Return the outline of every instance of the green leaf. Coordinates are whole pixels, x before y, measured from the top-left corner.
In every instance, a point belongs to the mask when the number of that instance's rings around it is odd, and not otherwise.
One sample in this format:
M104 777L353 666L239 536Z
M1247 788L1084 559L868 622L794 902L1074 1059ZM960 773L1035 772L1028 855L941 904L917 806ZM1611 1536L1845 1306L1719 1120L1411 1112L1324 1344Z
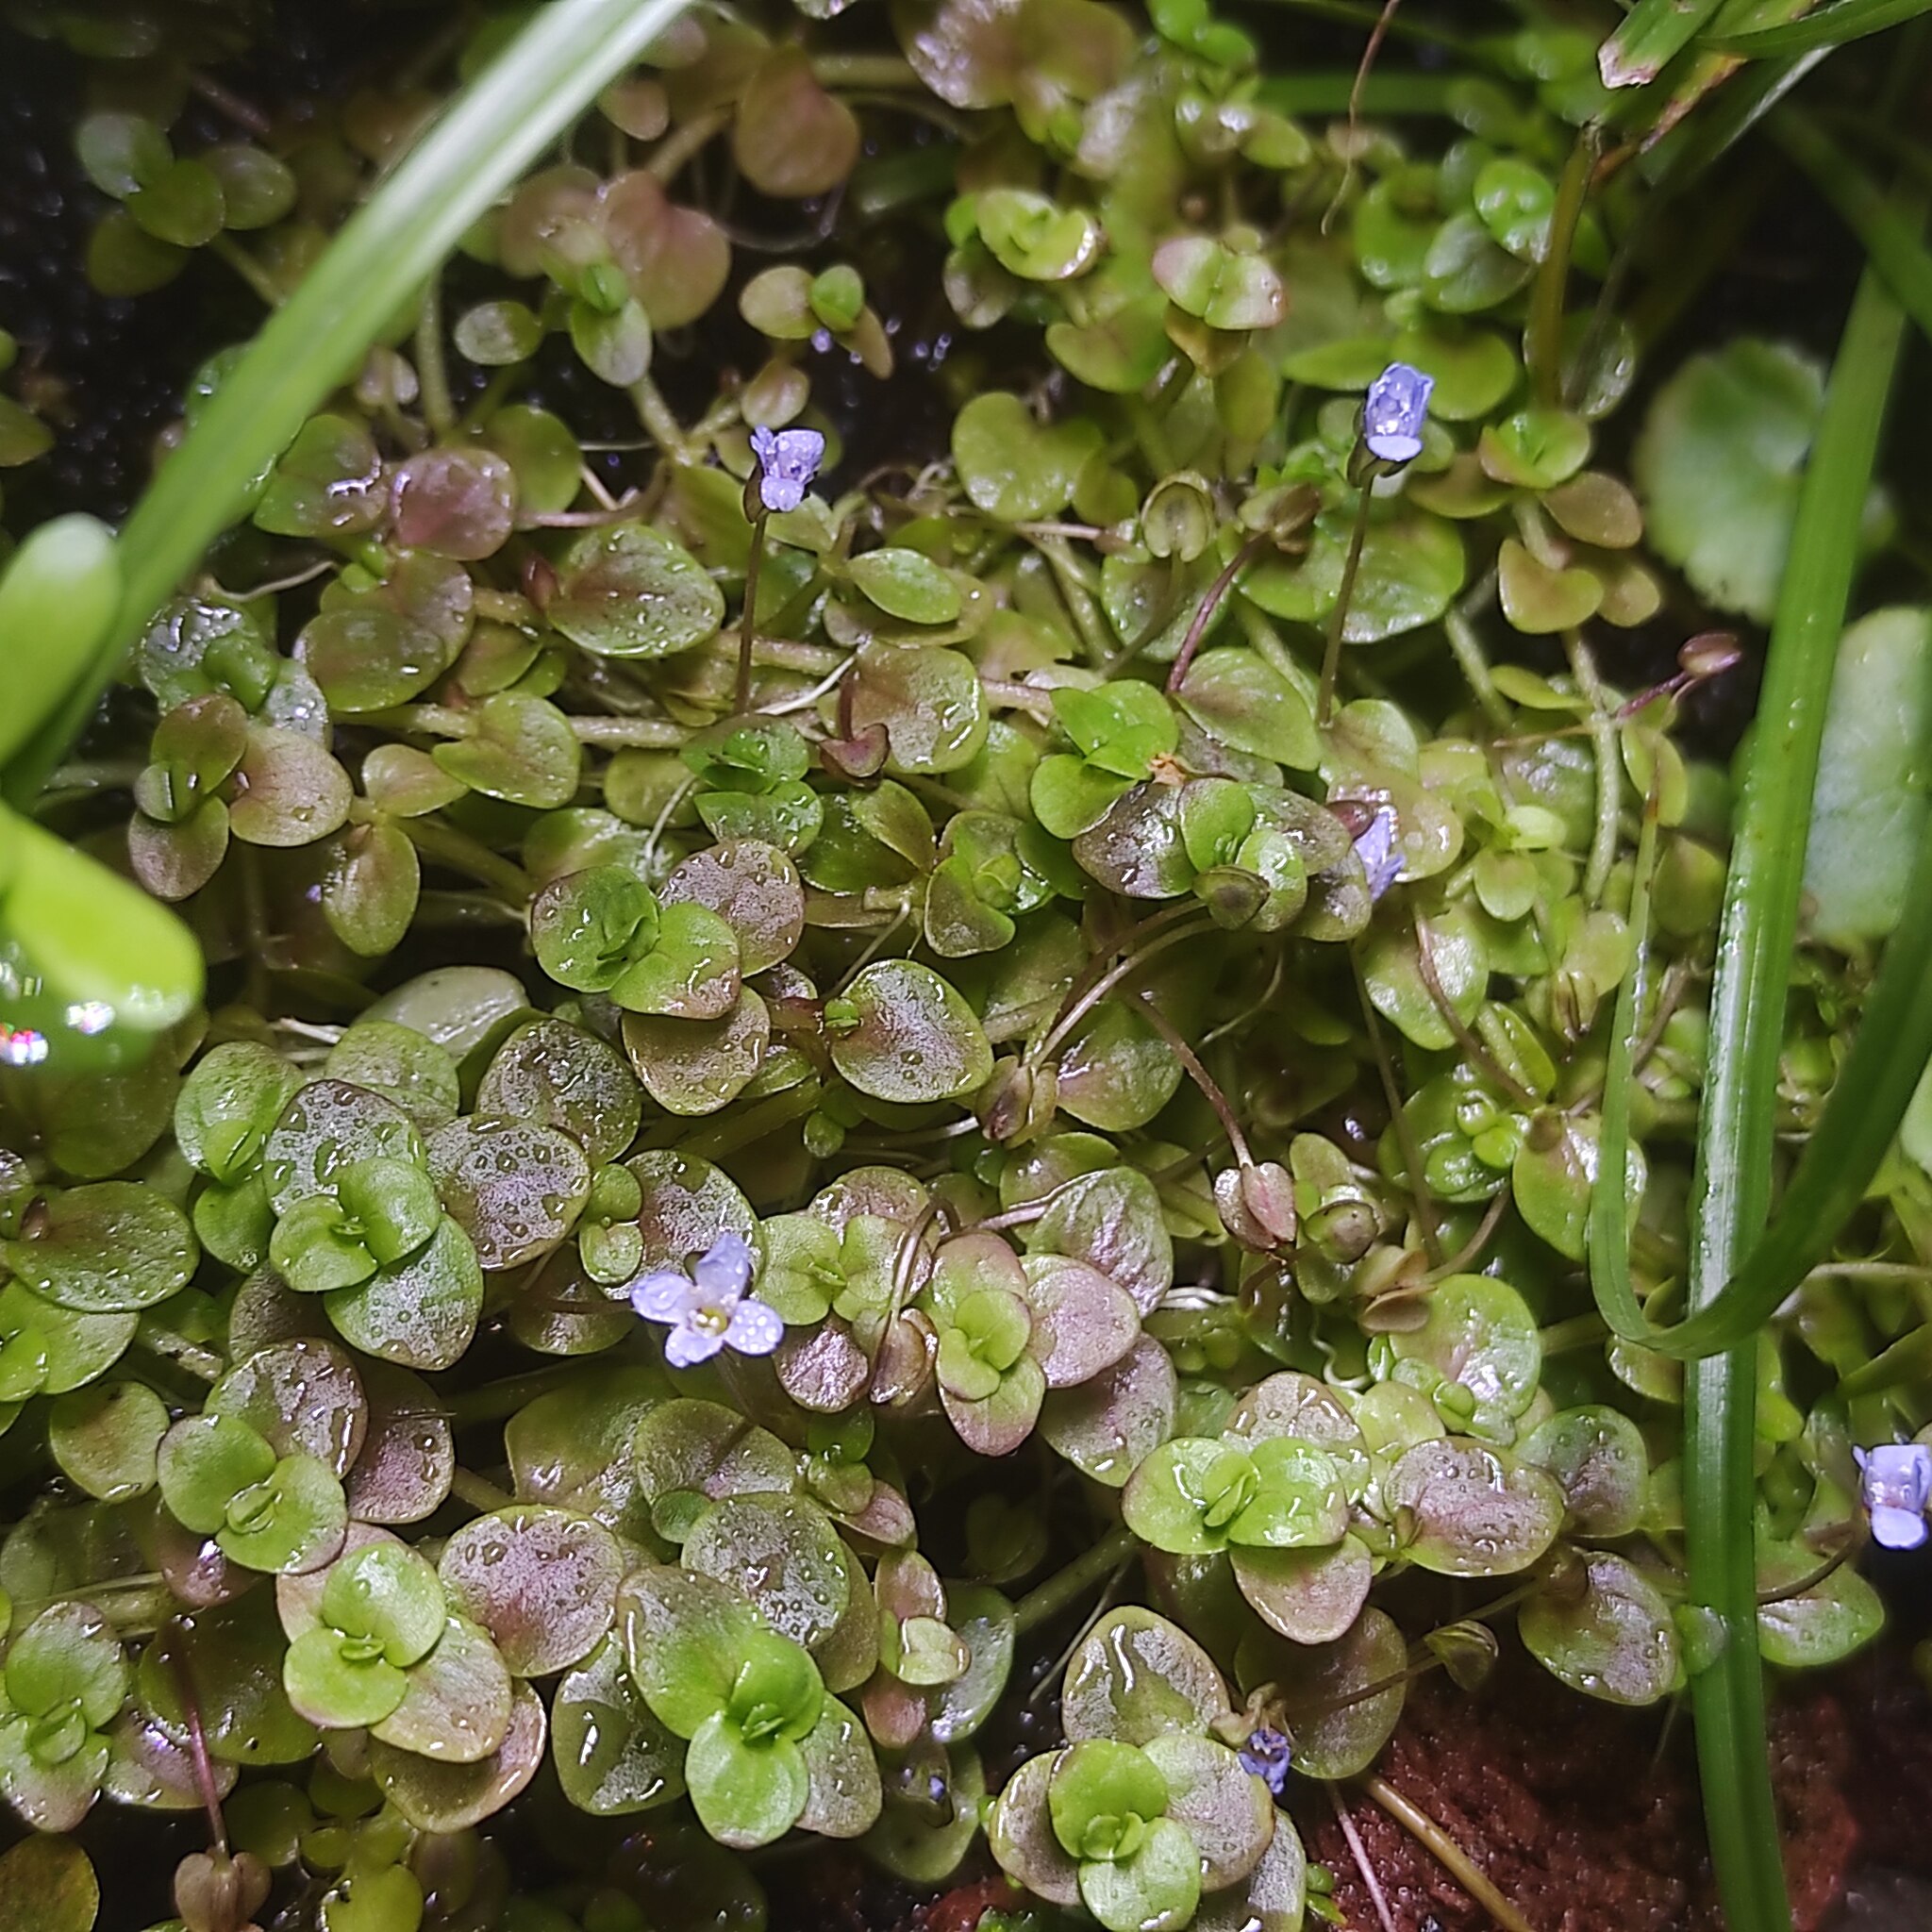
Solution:
M76 156L89 179L104 193L120 200L136 191L142 183L160 175L173 161L172 148L162 128L150 119L133 113L109 111L88 113L75 128L75 144Z
M445 1544L437 1568L453 1609L486 1629L513 1673L520 1676L546 1675L579 1660L594 1648L609 1627L624 1561L616 1539L598 1522L547 1507L520 1507L485 1515L465 1525Z
M43 981L42 998L50 1004L45 1029L58 1036L68 1008L104 1009L111 1023L140 1033L154 1033L181 1020L200 1000L205 979L200 946L177 918L134 885L36 825L0 807L0 929L18 956L20 976Z
M1787 59L1824 48L1834 48L1910 21L1925 10L1926 0L1840 0L1793 21L1725 33L1706 35L1701 44L1712 52L1750 59Z
M92 1932L99 1913L99 1885L86 1852L72 1840L38 1834L13 1844L0 1858L0 1922L42 1932Z
M388 1662L401 1670L421 1660L436 1644L444 1625L444 1596L437 1573L418 1553L393 1543L375 1542L356 1549L332 1565L318 1606L323 1622L348 1636L376 1640Z
M542 1760L546 1719L542 1702L527 1685L507 1690L508 1716L501 1728L502 1740L492 1753L470 1761L445 1757L440 1760L372 1734L369 1767L386 1797L406 1821L422 1831L445 1835L465 1831L500 1810L527 1786ZM397 1722L393 1717L381 1727L386 1731Z
M485 1295L482 1273L472 1241L453 1219L444 1214L427 1244L409 1257L382 1269L364 1282L330 1292L325 1303L331 1323L351 1345L405 1367L426 1371L449 1368L461 1358L475 1332Z
M277 1222L268 1248L271 1261L291 1287L299 1292L319 1293L366 1281L379 1265L341 1203L325 1194L298 1201Z
M1430 625L1441 618L1465 582L1467 564L1461 537L1451 521L1398 505L1387 519L1372 517L1343 631L1345 642L1373 643ZM1271 613L1295 622L1319 623L1330 614L1339 595L1354 519L1326 511L1317 522L1308 552L1297 564L1264 562L1252 567L1241 579L1241 592Z
M1609 1540L1632 1534L1641 1523L1647 1488L1648 1459L1643 1440L1635 1423L1617 1409L1597 1404L1559 1411L1539 1425L1519 1446L1523 1459L1547 1471L1564 1491L1567 1525L1574 1535L1592 1540Z
M620 1590L617 1607L632 1675L655 1715L678 1736L691 1739L704 1723L726 1709L743 1658L761 1632L750 1605L724 1584L675 1569L648 1566L630 1572Z
M331 412L309 419L276 463L253 510L256 526L274 534L295 537L349 537L375 529L383 519L382 461L373 438L361 424ZM374 708L384 700L378 699L353 708Z
M1006 524L1055 517L1069 505L1081 469L1102 445L1099 425L1085 417L1049 428L1037 425L1019 395L994 391L973 397L954 421L952 446L960 479L974 507Z
M1562 1493L1548 1474L1503 1451L1463 1439L1422 1441L1406 1450L1384 1478L1384 1498L1392 1508L1408 1512L1413 1533L1405 1553L1422 1567L1443 1574L1493 1576L1517 1573L1531 1566L1554 1541L1565 1513Z
M1288 295L1279 275L1261 255L1239 253L1212 236L1187 235L1170 238L1154 251L1151 267L1156 282L1177 308L1218 330L1270 329L1287 313Z
M1174 1819L1159 1819L1148 1828L1144 1840L1131 1855L1116 1861L1082 1863L1079 1873L1080 1900L1108 1932L1176 1932L1191 1922L1201 1896L1201 1862L1191 1832Z
M8 1706L31 1718L56 1717L71 1706L84 1727L99 1731L115 1718L127 1695L131 1674L120 1641L100 1613L88 1604L65 1603L43 1611L13 1639L5 1662L4 1682Z
M630 1678L620 1639L613 1634L604 1639L582 1662L559 1680L552 1705L552 1747L558 1781L572 1806L593 1816L624 1815L661 1806L682 1794L684 1747L652 1713Z
M448 1051L415 1028L364 1016L352 1024L332 1048L323 1069L326 1077L364 1088L393 1102L422 1132L430 1133L447 1124L458 1113L461 1092L457 1068Z
M1228 1708L1227 1688L1208 1654L1175 1624L1145 1608L1127 1607L1108 1613L1082 1641L1067 1669L1061 1698L1062 1729L1071 1742L1097 1736L1142 1745L1169 1732L1203 1732Z
M661 907L656 940L645 948L632 943L630 962L608 988L613 1002L626 1010L689 1020L719 1020L728 1014L738 998L741 981L740 956L736 934L727 921L704 905L679 900Z
M542 809L568 804L577 790L581 758L580 747L563 713L542 699L505 691L484 698L471 715L471 736L438 744L431 755L444 771L485 796Z
M1256 651L1226 645L1207 651L1195 658L1176 694L1176 702L1202 729L1227 746L1300 770L1311 770L1320 764L1320 746L1307 700Z
M642 1110L638 1082L619 1051L599 1036L558 1020L542 1018L519 1028L496 1050L476 1091L476 1111L558 1128L579 1142L593 1166L614 1160L629 1149Z
M121 573L114 537L105 525L89 516L70 514L42 524L24 539L0 575L0 636L35 640L35 649L22 652L4 723L0 723L0 767L8 763L45 723L74 679L82 675L93 650L112 620L121 587Z
M1549 1585L1529 1599L1519 1611L1519 1626L1525 1647L1568 1687L1612 1703L1636 1706L1656 1703L1676 1687L1681 1670L1677 1634L1669 1605L1653 1583L1626 1558L1607 1551L1578 1552Z
M991 1051L970 1006L951 985L927 967L907 960L887 960L868 965L853 981L841 1001L841 1018L832 1024L831 1057L840 1073L861 1091L885 1101L910 1102L957 1098L971 1093L986 1081L992 1070Z
M177 1146L192 1165L224 1184L234 1184L258 1172L268 1137L287 1103L301 1085L301 1074L278 1055L255 1042L239 1041L220 1043L205 1054L184 1082L175 1103L174 1122Z
M1815 365L1783 345L1743 337L1718 352L1693 358L1658 391L1635 449L1634 471L1652 540L1660 554L1683 568L1692 586L1711 603L1764 623L1771 621L1799 500L1805 465L1819 428L1824 384ZM1854 518L1852 542L1857 552L1858 525Z
M986 742L990 723L984 686L973 662L958 652L874 641L859 646L857 677L849 687L851 724L857 734L876 724L887 731L887 768L897 774L940 774L969 765Z
M850 578L880 609L906 622L925 625L950 624L960 615L961 596L954 578L920 552L901 547L884 547L857 556L846 568Z
M659 919L657 898L635 874L617 865L600 865L553 880L533 902L530 914L532 941L540 963L552 978L577 991L608 991L633 958L646 954L657 941Z
M1871 1641L1886 1622L1884 1601L1867 1578L1850 1566L1840 1566L1812 1587L1759 1606L1757 1611L1757 1651L1772 1664L1787 1668L1815 1668L1836 1663ZM1758 1589L1767 1595L1790 1588L1822 1568L1816 1554L1801 1541L1771 1546L1759 1555Z
M62 1395L53 1404L49 1418L49 1447L64 1474L89 1493L108 1502L124 1502L153 1488L157 1479L157 1447L169 1426L168 1410L158 1396L142 1383L117 1380Z
M221 183L214 172L199 159L176 158L143 181L125 197L126 210L144 232L177 248L196 248L214 239L224 225L225 205Z
M296 1574L322 1566L341 1547L347 1523L346 1503L340 1484L327 1465L308 1455L297 1454L282 1457L267 1477L231 1495L214 1537L225 1557L251 1569Z
M195 1243L186 1217L163 1193L135 1182L99 1182L52 1194L30 1238L0 1243L0 1252L22 1283L60 1307L85 1315L143 1309L164 1300L187 1283L194 1268Z
M1508 1441L1510 1425L1537 1395L1542 1353L1537 1324L1522 1295L1507 1283L1488 1275L1456 1274L1435 1283L1422 1302L1426 1317L1420 1326L1390 1337L1397 1360L1429 1372L1417 1380L1425 1392L1433 1393L1437 1377L1466 1390L1474 1405L1466 1419L1477 1433L1493 1440Z
M692 1806L705 1828L720 1842L742 1851L774 1841L791 1828L804 1809L808 1792L808 1776L799 1744L780 1736L749 1741L728 1715L721 1711L705 1720L692 1738L685 1757L684 1774Z
M630 523L584 533L566 552L559 565L558 589L545 608L548 621L574 642L600 656L654 658L691 649L715 635L725 614L723 593L698 561L678 543L646 525Z
M1695 38L1719 10L1720 0L1640 0L1599 50L1598 63L1604 85L1611 89L1645 85L1654 80L1668 62Z
M451 1614L443 1619L440 1636L425 1657L406 1673L405 1695L394 1710L373 1728L373 1735L386 1744L441 1762L456 1765L486 1763L504 1743L514 1714L515 1691L506 1665L485 1633L469 1620Z
M1845 631L1835 664L1811 811L1804 880L1814 932L1843 948L1888 936L1902 915L1913 858L1927 817L1927 748L1932 745L1932 614L1918 608L1896 608L1874 612Z
M160 1489L170 1509L184 1527L207 1536L225 1525L228 1503L238 1492L269 1477L277 1461L273 1448L249 1425L231 1417L204 1415L187 1418L174 1426L158 1446L158 1470Z
M292 1641L282 1666L283 1685L294 1709L313 1724L329 1728L360 1728L382 1723L401 1705L408 1684L405 1674L379 1652L322 1625L303 1632Z
M1090 1739L1074 1743L1058 1756L1048 1788L1048 1807L1055 1835L1069 1855L1077 1859L1125 1857L1144 1838L1146 1825L1165 1814L1169 1801L1168 1784L1149 1757L1135 1746L1106 1739Z
M1096 259L1106 240L1098 224L1086 209L1061 208L1046 196L1025 189L997 188L984 191L974 201L974 215L980 238L1006 270L1029 281L1059 281L1083 274Z

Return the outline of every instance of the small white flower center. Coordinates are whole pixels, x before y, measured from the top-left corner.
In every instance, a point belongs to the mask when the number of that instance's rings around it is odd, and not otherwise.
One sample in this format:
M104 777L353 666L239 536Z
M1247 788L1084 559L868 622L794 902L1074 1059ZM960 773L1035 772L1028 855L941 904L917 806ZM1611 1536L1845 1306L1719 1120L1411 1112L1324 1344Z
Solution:
M731 1310L728 1307L714 1303L701 1303L692 1308L687 1318L688 1325L707 1335L721 1336L726 1332L731 1319Z

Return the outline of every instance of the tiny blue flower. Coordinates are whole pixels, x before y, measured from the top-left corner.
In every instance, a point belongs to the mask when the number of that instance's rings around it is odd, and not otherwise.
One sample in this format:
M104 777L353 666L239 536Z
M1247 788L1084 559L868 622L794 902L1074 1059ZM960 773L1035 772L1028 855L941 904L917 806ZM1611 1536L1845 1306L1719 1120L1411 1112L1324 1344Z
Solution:
M747 1295L753 1263L752 1252L742 1236L725 1230L688 1274L670 1270L654 1272L638 1282L630 1294L634 1308L643 1319L670 1324L664 1357L671 1367L683 1368L710 1359L727 1345L743 1356L773 1354L784 1338L784 1322L771 1307Z
M1368 826L1354 841L1354 850L1363 864L1372 903L1378 901L1395 882L1403 868L1404 857L1397 841L1398 823L1393 809L1385 804L1377 807Z
M1433 378L1402 362L1390 364L1369 388L1362 413L1362 437L1369 453L1380 460L1397 464L1407 463L1420 453Z
M826 440L820 432L808 429L772 430L759 425L751 431L751 447L759 467L758 486L759 501L767 511L782 512L798 508L823 460Z
M1264 1726L1255 1730L1237 1755L1242 1770L1261 1778L1277 1800L1283 1797L1291 1768L1290 1740L1279 1730Z
M1869 1451L1853 1450L1862 1474L1861 1497L1870 1515L1874 1540L1887 1548L1914 1549L1927 1541L1926 1505L1932 1498L1932 1449L1919 1443L1879 1445Z

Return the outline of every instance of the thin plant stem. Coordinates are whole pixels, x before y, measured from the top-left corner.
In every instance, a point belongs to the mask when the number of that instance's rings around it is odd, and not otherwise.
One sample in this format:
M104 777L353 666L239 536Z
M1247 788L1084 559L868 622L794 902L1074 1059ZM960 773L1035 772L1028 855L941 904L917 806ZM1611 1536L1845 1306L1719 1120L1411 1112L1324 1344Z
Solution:
M458 1466L452 1471L451 1494L481 1514L490 1514L510 1506L516 1500L511 1494L473 1471Z
M1168 929L1123 957L1084 993L1070 1000L1069 1006L1029 1058L1035 1066L1049 1058L1087 1015L1122 982L1161 952L1183 940L1196 937L1212 924L1205 918L1197 924Z
M1578 1347L1591 1345L1604 1341L1610 1333L1602 1316L1594 1311L1588 1311L1541 1329L1539 1336L1540 1348L1545 1357ZM1496 1198L1507 1199L1507 1191Z
M1528 321L1524 340L1525 359L1538 403L1546 408L1557 408L1561 401L1561 340L1570 264L1577 230L1599 153L1599 131L1588 124L1578 131L1559 179L1543 257L1532 289Z
M1347 617L1352 601L1367 531L1373 498L1373 485L1363 484L1336 602L1330 623L1317 698L1316 723L1325 727L1332 713Z
M1252 1156L1243 1131L1227 1098L1179 1029L1161 1012L1150 994L1142 991L1136 1003L1142 1016L1172 1050L1191 1081L1215 1112L1239 1164L1244 1168L1252 1165Z
M1583 894L1588 905L1600 904L1617 853L1623 773L1621 751L1614 714L1607 703L1607 694L1596 670L1593 655L1578 631L1567 633L1568 654L1579 690L1592 707L1588 725L1595 762L1596 805L1592 837L1583 881Z
M1509 708L1493 682L1486 657L1471 622L1460 610L1453 608L1443 617L1444 628L1452 653L1482 711L1494 727L1506 730L1511 722Z
M1467 1058L1522 1106L1535 1108L1539 1098L1499 1061L1482 1039L1472 1030L1448 997L1436 968L1432 950L1433 931L1420 912L1414 921L1418 971L1427 993Z
M208 1748L196 1686L190 1659L183 1649L171 1646L167 1655L183 1707L189 1737L189 1747L196 1781L208 1823L211 1844L222 1857L228 1856L228 1840Z
M1500 1190L1491 1202L1476 1228L1463 1247L1442 1263L1440 1272L1444 1276L1469 1272L1493 1236L1512 1197L1507 1187Z
M1273 540L1271 534L1265 531L1251 536L1238 550L1209 586L1202 599L1174 661L1165 686L1171 695L1180 689L1208 629L1238 576Z
M646 171L661 185L668 186L697 153L728 124L729 116L724 111L715 109L696 116L665 137L652 153L646 164Z
M396 822L425 859L473 877L500 894L512 906L523 907L533 896L534 885L527 873L469 834L430 815L403 818Z
M1435 1207L1423 1169L1421 1149L1406 1112L1379 1018L1371 1000L1357 947L1351 943L1348 950L1359 1003L1376 1067L1408 1178L1410 1197L1432 1270L1441 1270L1443 1258Z
M1056 1618L1135 1557L1141 1545L1133 1531L1123 1525L1110 1531L1090 1548L1020 1599L1014 1609L1015 1634L1023 1635Z
M434 276L425 288L414 338L416 370L425 422L439 441L450 437L458 419L450 389L442 325L441 277Z
M753 666L753 648L756 631L756 600L769 512L761 505L753 527L741 621L740 646L734 706L734 713L741 715L749 709Z
M1436 1857L1478 1905L1488 1911L1504 1932L1536 1932L1520 1911L1509 1902L1454 1839L1436 1821L1379 1775L1370 1775L1362 1786L1378 1806L1415 1838Z
M1112 648L1105 620L1096 609L1082 578L1080 568L1064 537L1054 536L1038 539L1035 547L1046 558L1073 623L1091 661L1097 664L1107 662Z
M436 1410L457 1426L507 1418L552 1389L570 1379L571 1370L566 1364L499 1380L454 1394Z
M229 235L218 234L207 245L214 256L236 274L271 310L279 308L284 300L284 292L249 251Z
M649 749L679 749L688 741L691 734L686 728L667 720L583 716L572 716L569 721L574 734L581 743L609 747L634 747Z
M1396 1927L1387 1901L1352 1817L1335 1784L1329 1783L1327 1790L1338 1824L1347 1842L1365 1888L1368 1891L1384 1932L1396 1932Z

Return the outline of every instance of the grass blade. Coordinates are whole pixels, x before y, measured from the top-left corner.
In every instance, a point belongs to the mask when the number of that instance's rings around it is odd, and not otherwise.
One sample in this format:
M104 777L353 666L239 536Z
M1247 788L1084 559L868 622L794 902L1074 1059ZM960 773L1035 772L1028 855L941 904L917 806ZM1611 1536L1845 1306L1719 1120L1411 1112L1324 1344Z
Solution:
M1794 21L1741 33L1707 37L1699 45L1709 50L1748 58L1781 58L1839 46L1907 23L1932 8L1932 0L1839 0L1836 4Z
M1710 1010L1711 1042L1691 1191L1692 1235L1688 1291L1692 1315L1714 1302L1768 1220L1779 1062L1813 788L1830 682L1857 552L1857 536L1903 333L1904 315L1875 269L1866 268L1840 341L1803 490L1779 594L1755 734L1746 764L1724 907ZM1685 1516L1690 1600L1714 1612L1726 1638L1717 1660L1692 1680L1692 1695L1707 1829L1727 1925L1735 1932L1788 1932L1790 1924L1764 1733L1762 1669L1757 1647L1754 1536L1756 1340L1690 1365L1686 1377Z
M1648 84L1676 54L1693 40L1716 13L1723 0L1640 0L1599 49L1598 65L1604 86L1613 90Z
M448 257L466 231L614 76L683 11L688 0L557 0L536 12L529 25L453 105L341 232L287 304L274 315L138 505L119 539L124 589L115 620L49 727L14 760L7 774L6 794L24 808L81 728L135 638L215 538L242 511L248 480L287 447L303 424Z

